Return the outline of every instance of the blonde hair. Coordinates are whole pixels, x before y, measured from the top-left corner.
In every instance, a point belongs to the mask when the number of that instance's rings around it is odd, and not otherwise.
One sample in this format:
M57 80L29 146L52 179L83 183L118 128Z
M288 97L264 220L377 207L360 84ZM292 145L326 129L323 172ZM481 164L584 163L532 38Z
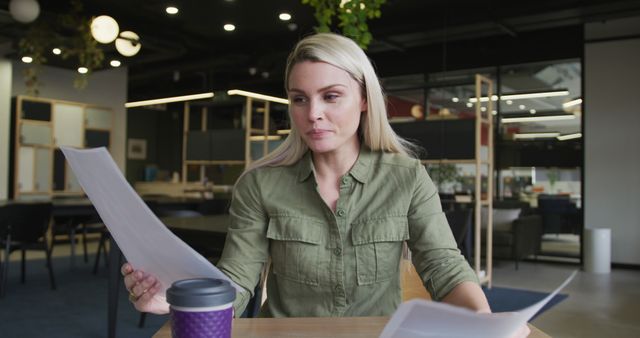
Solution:
M299 63L306 61L327 63L346 71L360 86L361 90L367 101L367 112L362 115L359 130L361 141L373 151L379 151L404 154L408 156L415 157L414 145L398 136L393 130L388 122L385 98L377 76L370 61L362 49L352 40L343 36L331 33L319 33L300 40L288 57L285 73L285 89L288 93L289 77L294 66ZM292 126L291 132L282 144L269 154L253 163L246 169L245 173L254 169L265 166L285 166L295 164L309 149L294 126Z

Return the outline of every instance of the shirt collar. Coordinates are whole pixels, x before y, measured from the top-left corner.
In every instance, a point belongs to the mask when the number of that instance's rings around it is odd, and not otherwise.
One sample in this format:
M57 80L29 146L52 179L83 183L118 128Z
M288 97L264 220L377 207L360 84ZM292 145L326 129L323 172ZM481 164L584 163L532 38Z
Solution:
M303 156L299 162L298 175L298 182L302 182L309 178L314 171L313 163L312 159L311 152L309 149Z
M367 182L372 165L374 154L366 145L362 144L360 150L358 158L349 172L349 174L362 184ZM298 181L302 182L309 178L314 171L314 168L312 158L311 151L307 151L300 160L298 172Z

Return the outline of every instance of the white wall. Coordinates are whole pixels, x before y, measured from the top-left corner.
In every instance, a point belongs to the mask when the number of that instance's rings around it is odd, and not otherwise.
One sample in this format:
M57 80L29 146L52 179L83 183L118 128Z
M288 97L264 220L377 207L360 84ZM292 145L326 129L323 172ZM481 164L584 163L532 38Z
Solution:
M584 192L585 216L585 224L586 228L607 227L612 229L612 263L640 264L640 53L640 38L589 42L589 39L618 38L628 36L629 18L622 22L606 22L587 25L585 29L585 99L584 104L585 124L584 128L585 156L585 188ZM640 18L635 18L635 24L631 27L640 27Z
M9 60L0 59L0 199L8 199L8 188L9 154L10 140L9 136L10 128L11 102L11 92L12 70L12 66Z
M120 169L125 172L126 120L126 111L124 107L127 97L127 67L121 67L97 72L89 75L87 87L81 90L74 88L73 83L77 72L71 70L42 66L39 76L41 84L39 88L39 96L43 98L58 99L97 105L111 108L115 115L115 125L113 131L111 152ZM13 66L12 96L27 94L22 74L26 64L14 61Z

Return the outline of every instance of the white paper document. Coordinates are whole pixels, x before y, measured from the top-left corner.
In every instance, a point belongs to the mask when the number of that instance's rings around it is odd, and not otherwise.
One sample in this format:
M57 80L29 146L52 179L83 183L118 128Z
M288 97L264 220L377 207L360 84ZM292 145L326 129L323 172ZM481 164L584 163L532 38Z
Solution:
M519 328L527 323L539 310L573 279L578 271L574 271L555 291L540 301L528 307L516 312L510 312L486 314L480 314L464 308L453 306L448 304L416 299L401 304L385 327L379 338L417 338L450 337L507 338L516 333Z
M227 280L240 292L245 290L232 281L212 264L177 237L157 218L126 180L106 149L100 148L81 150L65 147L60 147L79 182L129 263L136 269L140 269L157 277L162 284L162 288L159 294L163 298L166 290L173 282L181 279L207 277Z

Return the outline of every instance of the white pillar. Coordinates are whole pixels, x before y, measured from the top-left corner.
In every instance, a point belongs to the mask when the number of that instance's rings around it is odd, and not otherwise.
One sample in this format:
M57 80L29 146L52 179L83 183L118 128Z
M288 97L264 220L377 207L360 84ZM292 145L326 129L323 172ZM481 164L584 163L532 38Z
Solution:
M12 71L12 65L11 61L4 59L0 59L0 199L8 199L9 169L10 128L11 120L11 105Z

